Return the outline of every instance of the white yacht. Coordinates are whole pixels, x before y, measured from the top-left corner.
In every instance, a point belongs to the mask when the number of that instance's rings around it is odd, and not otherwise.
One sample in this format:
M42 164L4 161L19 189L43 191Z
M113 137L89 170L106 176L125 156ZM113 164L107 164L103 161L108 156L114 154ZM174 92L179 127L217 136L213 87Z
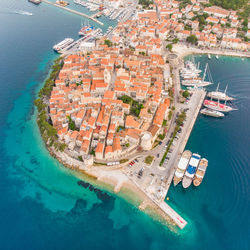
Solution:
M214 117L224 117L224 114L221 112L214 110L209 109L207 108L203 108L200 112L201 114Z
M230 96L226 95L227 87L229 86L226 86L226 88L224 92L219 91L219 84L220 86L219 82L216 89L216 91L209 92L207 95L209 98L214 99L225 101L231 101L235 99L232 97L228 97Z
M197 154L193 153L188 165L187 170L185 172L184 179L183 177L182 184L183 188L186 188L190 186L194 177L195 173L200 161L201 156Z
M176 186L182 179L184 175L186 169L188 165L189 160L192 155L191 151L187 150L182 153L182 156L178 164L178 166L173 179L174 183L174 186Z

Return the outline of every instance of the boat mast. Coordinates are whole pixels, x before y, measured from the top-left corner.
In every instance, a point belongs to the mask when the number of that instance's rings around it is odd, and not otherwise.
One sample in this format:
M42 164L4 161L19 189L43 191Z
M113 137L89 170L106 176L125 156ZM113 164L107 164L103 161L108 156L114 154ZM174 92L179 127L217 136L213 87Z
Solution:
M203 77L203 82L205 80L207 68L208 64L206 63L205 69Z
M216 92L218 92L220 83L219 81L216 89Z
M227 84L224 92L226 95L226 91L227 91L228 86Z

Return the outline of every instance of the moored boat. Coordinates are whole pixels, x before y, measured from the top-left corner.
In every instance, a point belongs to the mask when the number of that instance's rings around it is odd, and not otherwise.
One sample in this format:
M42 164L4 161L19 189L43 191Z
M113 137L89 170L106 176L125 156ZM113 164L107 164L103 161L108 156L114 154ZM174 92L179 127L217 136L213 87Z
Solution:
M226 93L227 89L227 85L225 91L223 92L219 91L219 82L218 85L216 89L216 91L209 92L207 95L209 98L214 99L225 101L231 101L235 99L233 97L229 97Z
M65 6L69 5L69 3L65 1L61 0L59 0L55 2L57 3L55 4L62 6L63 7L67 7Z
M56 51L60 53L60 51L64 49L70 45L74 42L74 39L71 38L67 38L65 39L59 43L53 46L53 49Z
M203 108L200 112L201 114L214 117L224 117L224 114L221 112L214 110L209 109L207 108Z
M182 153L182 156L178 164L178 166L173 179L174 185L175 186L181 181L184 175L186 169L188 165L188 163L192 154L191 151L187 150Z
M196 172L195 175L194 179L193 180L193 185L195 186L199 186L203 180L208 164L208 160L204 158L202 158L200 162Z
M187 170L186 168L185 174L183 178L182 183L183 188L186 188L190 186L194 177L196 170L197 167L200 161L200 155L193 153L188 165Z
M213 83L206 81L204 81L200 79L194 80L196 79L188 79L190 80L186 80L182 81L182 85L185 86L190 86L205 87L210 85Z
M80 30L78 33L80 36L85 36L90 34L94 29L94 27L89 25L84 25Z
M232 97L227 96L225 93L217 91L211 91L213 92L210 92L206 95L210 98L213 99L218 99L224 101L231 101L235 99Z
M229 112L233 110L235 110L235 109L225 104L222 104L222 103L210 100L204 100L204 101L203 105L208 108L214 110L222 112Z
M211 59L211 55L209 53L208 55L208 59L210 60Z
M208 65L207 63L204 71L203 78L197 77L192 77L194 78L190 77L188 79L188 75L185 72L185 76L187 76L183 81L182 79L182 85L185 86L189 86L204 87L208 86L212 84L214 84L210 81L205 81L207 71L208 69L209 70ZM207 72L210 74L207 76L211 76L211 75L210 71ZM192 72L191 73L192 75Z
M41 0L27 0L30 2L37 5L41 3Z

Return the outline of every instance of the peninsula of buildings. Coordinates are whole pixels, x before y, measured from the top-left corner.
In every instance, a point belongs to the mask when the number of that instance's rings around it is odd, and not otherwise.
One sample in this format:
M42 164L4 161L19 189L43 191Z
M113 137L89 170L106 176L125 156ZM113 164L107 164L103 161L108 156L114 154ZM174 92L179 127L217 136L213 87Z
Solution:
M237 27L241 25L235 12L221 9L217 7L205 7L194 0L184 8L180 10L180 2L159 0L147 5L148 10L143 10L141 4L134 12L133 17L125 22L120 22L110 35L97 40L90 46L80 46L82 50L77 50L62 57L54 67L50 78L46 81L45 88L40 91L40 99L36 100L39 112L38 123L42 135L51 152L62 162L67 166L77 169L95 177L98 181L102 181L114 185L114 191L118 193L122 187L130 188L141 197L140 209L151 207L164 218L183 228L188 223L170 207L165 201L168 190L178 163L192 129L206 93L204 90L196 89L184 94L180 87L179 69L183 64L183 60L177 55L170 52L167 45L171 43L192 41L194 35L197 46L231 48L244 51L249 49L249 43L238 37ZM201 31L201 25L195 18L197 14L207 16ZM246 37L250 35L248 30Z

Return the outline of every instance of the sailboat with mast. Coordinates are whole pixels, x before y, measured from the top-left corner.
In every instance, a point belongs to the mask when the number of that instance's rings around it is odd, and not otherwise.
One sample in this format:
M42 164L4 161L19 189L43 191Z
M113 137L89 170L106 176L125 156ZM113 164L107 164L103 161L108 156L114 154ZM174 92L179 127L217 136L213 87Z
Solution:
M226 112L226 113L231 111L236 110L236 109L230 106L226 105L226 101L224 104L220 103L220 100L216 101L210 100L204 100L204 101L203 105L207 108L221 112Z
M219 91L219 87L220 83L218 83L216 90L216 91L209 92L207 95L208 97L212 99L216 99L224 101L230 101L234 100L234 98L229 96L226 94L228 86L228 84L226 87L224 92Z
M89 22L86 24L85 22L84 25L81 23L81 28L78 34L80 35L78 36L85 36L94 30L94 27L90 25L89 26Z
M205 87L210 85L213 84L212 81L213 80L209 81L205 81L207 71L208 73L208 77L211 79L212 79L212 77L208 67L208 64L206 64L205 70L203 76L203 78L197 77L195 79L195 77L183 80L182 83L183 86L187 86L200 87Z

